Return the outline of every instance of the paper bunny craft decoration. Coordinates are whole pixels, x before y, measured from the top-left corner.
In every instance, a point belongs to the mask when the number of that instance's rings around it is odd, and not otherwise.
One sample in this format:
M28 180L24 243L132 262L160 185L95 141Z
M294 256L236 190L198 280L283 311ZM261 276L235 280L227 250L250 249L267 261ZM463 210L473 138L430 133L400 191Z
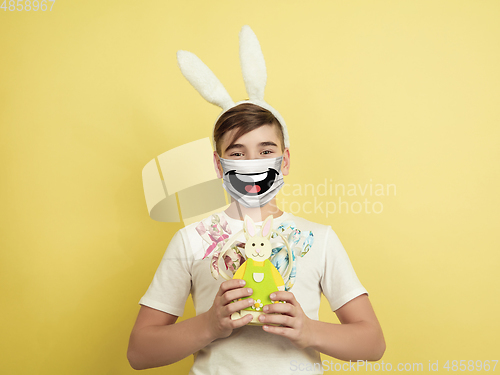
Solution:
M264 305L280 302L278 301L272 301L269 296L273 292L285 290L284 282L282 276L270 261L269 258L272 252L272 246L270 241L273 219L272 215L266 218L258 232L252 219L246 215L244 221L244 231L246 239L245 252L247 259L238 269L232 278L238 279L242 279L246 281L245 287L253 288L253 295L241 299L253 298L254 304L238 312L233 313L231 317L234 320L249 314L254 316L249 324L258 325L262 325L258 319L259 315L263 314L262 309Z
M252 103L268 110L276 117L282 128L285 147L289 148L289 139L287 129L283 118L274 108L264 101L264 92L267 80L267 72L264 57L258 40L256 36L249 26L246 25L242 27L239 36L239 51L241 67L246 89L249 99L234 103L227 91L219 80L214 74L197 56L190 52L181 50L177 51L177 60L182 73L191 84L202 96L207 101L223 109L214 123L214 126L221 115L230 109L242 103ZM213 139L214 149L217 148Z

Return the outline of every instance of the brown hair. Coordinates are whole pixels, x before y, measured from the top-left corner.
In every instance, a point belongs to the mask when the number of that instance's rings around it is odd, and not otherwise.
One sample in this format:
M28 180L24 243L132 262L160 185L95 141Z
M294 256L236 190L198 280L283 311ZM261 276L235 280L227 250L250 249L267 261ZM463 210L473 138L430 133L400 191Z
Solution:
M245 134L250 132L264 125L273 125L278 130L278 134L281 141L282 152L284 149L284 140L283 131L280 123L272 113L266 109L251 103L243 103L230 109L219 118L214 128L214 132L213 134L217 153L222 156L220 147L224 134L234 129L237 129L229 143L230 144Z

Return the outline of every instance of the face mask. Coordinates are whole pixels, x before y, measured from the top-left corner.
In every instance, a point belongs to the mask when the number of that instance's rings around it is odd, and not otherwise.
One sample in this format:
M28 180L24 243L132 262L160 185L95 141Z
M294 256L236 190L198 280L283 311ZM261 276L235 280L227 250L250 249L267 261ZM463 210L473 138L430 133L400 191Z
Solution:
M254 208L261 207L268 203L278 192L284 184L283 177L281 173L281 165L283 156L274 158L247 160L232 160L220 158L221 165L223 170L223 187L234 199L247 208Z

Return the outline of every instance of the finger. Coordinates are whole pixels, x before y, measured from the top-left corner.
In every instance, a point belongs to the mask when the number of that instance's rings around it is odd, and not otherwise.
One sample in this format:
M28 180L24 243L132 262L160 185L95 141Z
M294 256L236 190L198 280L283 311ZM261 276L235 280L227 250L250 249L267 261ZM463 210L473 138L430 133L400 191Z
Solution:
M259 316L259 321L263 323L270 324L280 324L286 327L294 328L296 325L295 323L296 319L287 315L277 314L264 314Z
M263 311L267 314L275 313L286 314L293 317L297 316L297 308L293 305L290 303L275 303L271 304L268 304L263 307Z
M233 329L236 328L238 328L247 324L251 321L253 317L250 313L242 317L234 320L231 320L232 323L231 324Z
M226 291L223 296L224 302L224 306L232 301L237 300L240 298L248 297L252 295L254 291L250 288L236 288L238 289L234 289Z
M278 291L270 294L270 299L274 301L284 301L292 304L295 306L299 305L298 304L293 293L285 291Z
M292 337L293 332L293 328L283 327L278 327L274 326L264 325L263 328L265 331L271 333L289 338Z
M245 281L240 279L230 279L232 280L223 281L225 282L221 283L218 291L216 296L221 296L227 291L233 289L240 288L245 285Z
M224 307L224 314L225 316L229 316L233 313L244 309L254 304L254 300L251 298L240 301L235 302L229 304Z

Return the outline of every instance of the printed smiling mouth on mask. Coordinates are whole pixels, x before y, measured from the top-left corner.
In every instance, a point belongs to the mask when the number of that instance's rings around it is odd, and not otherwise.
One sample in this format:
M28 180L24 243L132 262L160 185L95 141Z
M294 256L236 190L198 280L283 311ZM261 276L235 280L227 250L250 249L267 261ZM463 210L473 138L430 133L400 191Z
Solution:
M281 172L281 165L283 156L275 158L270 158L246 160L232 160L220 158L220 162L223 170L223 186L228 193L236 200L244 206L250 208L262 207L274 198L283 185L283 176Z
M232 186L240 193L246 195L260 195L266 193L273 184L279 172L272 168L269 168L267 172L246 174L238 173L234 170L232 170L226 173L229 177Z

